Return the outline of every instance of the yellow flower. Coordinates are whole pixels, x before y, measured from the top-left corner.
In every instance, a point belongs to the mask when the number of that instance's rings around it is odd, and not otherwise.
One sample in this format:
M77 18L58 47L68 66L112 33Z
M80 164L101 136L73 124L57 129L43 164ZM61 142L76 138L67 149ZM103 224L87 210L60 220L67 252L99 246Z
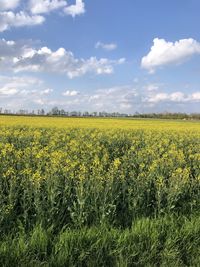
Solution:
M117 168L119 167L121 163L119 158L116 158L113 163L115 169L119 169Z

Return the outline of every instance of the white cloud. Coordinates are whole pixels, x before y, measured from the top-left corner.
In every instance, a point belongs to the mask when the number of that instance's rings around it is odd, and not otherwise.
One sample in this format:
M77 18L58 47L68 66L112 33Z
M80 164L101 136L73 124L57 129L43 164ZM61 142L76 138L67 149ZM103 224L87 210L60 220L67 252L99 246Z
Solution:
M95 46L96 49L101 48L107 51L111 51L116 49L117 48L117 44L113 43L106 44L99 41L99 42L96 43Z
M37 15L32 16L28 14L23 11L18 12L20 13L15 13L11 11L6 11L4 12L0 12L0 32L2 32L11 28L11 27L15 27L30 26L38 25L42 24L45 20L45 19L43 16Z
M85 5L83 1L81 0L76 0L76 4L75 5L71 5L64 8L64 12L68 15L72 15L70 16L74 17L78 15L84 14L85 12Z
M157 93L157 94L150 96L146 97L144 102L151 102L156 103L162 101L169 100L169 97L167 93Z
M28 91L30 94L30 86L31 88L37 85L38 88L43 83L39 79L31 77L24 77L26 76L21 77L15 76L11 77L7 76L0 76L0 97L4 96L5 97L14 96L19 95L17 96L27 95Z
M40 92L41 95L48 95L53 92L53 89L49 88L48 88L46 89L45 89L41 91Z
M121 60L117 61L104 58L98 60L96 57L92 57L86 60L82 59L78 59L74 57L73 53L71 51L67 51L63 48L59 48L59 49L55 51L51 51L48 47L43 47L38 50L31 50L26 53L20 57L16 58L13 67L14 71L18 72L21 71L46 72L62 73L68 75L69 78L73 78L78 77L91 72L98 74L109 74L113 73L113 65L121 64Z
M48 13L55 10L61 10L65 13L63 14L69 15L73 17L80 15L85 13L85 2L84 4L83 0L76 0L76 3L73 5L67 5L67 1L65 0L30 0L29 4L29 8L32 13L35 14L43 14Z
M1 0L0 3L0 11L12 10L19 6L19 4L21 0Z
M190 95L190 99L194 102L200 102L200 91L198 92L193 93Z
M126 58L121 58L118 60L118 64L124 64L126 62Z
M98 59L95 57L91 57L88 59L79 59L75 58L72 52L68 51L63 48L53 51L47 47L43 47L39 49L34 48L25 44L21 45L17 42L11 41L7 41L3 39L0 42L0 69L9 69L15 72L29 71L30 72L50 72L66 74L69 78L73 78L90 73L94 73L98 75L103 74L109 74L113 73L115 65L119 65L124 63L125 59L123 58L116 60L110 60L106 58L102 58Z
M147 84L149 85L145 86L145 89L150 92L153 91L157 91L159 89L159 85L157 84Z
M200 92L190 93L192 94L186 94L182 92L178 91L176 92L170 93L158 92L160 93L151 94L145 97L143 101L146 102L152 103L156 104L162 102L169 102L174 103L172 102L181 103L187 103L200 102Z
M21 108L24 109L41 108L41 106L46 110L50 110L53 106L57 106L66 110L99 111L117 112L126 113L134 113L135 111L144 112L162 112L167 110L174 112L184 112L188 110L198 111L200 100L200 91L195 91L190 93L186 93L179 91L175 91L170 93L157 90L149 91L144 87L129 85L98 89L84 92L73 90L67 90L59 95L55 93L52 97L53 89L46 87L44 81L30 76L0 76L0 107L17 110Z
M40 79L30 76L15 76L11 75L9 76L0 76L0 107L7 109L15 110L16 111L20 109L28 109L31 111L32 108L38 108L38 106L44 105L50 101L51 95L54 89L46 88L44 81Z
M40 99L34 99L33 101L34 103L42 106L45 105L45 101L44 100L39 98Z
M170 64L177 64L181 63L186 60L192 56L196 54L200 54L200 43L195 40L191 38L187 39L183 39L175 42L175 43L171 42L167 42L167 41L163 39L155 38L153 41L153 46L151 47L151 51L145 56L142 59L141 64L142 68L146 69L151 73L152 73L159 67Z
M30 0L29 7L30 11L34 14L37 14L48 13L54 10L56 10L65 7L67 4L68 3L64 0Z
M169 99L174 102L182 102L186 101L186 99L184 93L180 92L175 92L173 93L172 93L169 95Z
M69 111L75 110L79 110L86 111L84 110L93 111L97 111L120 112L129 112L134 108L139 105L137 100L138 94L135 89L130 86L117 86L115 87L100 89L91 92L83 93L74 91L78 93L73 93L70 91L65 94L68 96L74 96L72 97L63 98L58 98L53 100L49 99L44 100L43 104L50 110L53 106L57 106L64 109Z
M64 13L62 14L70 15L73 17L85 13L85 3L81 0L76 0L76 5L67 5L67 0L28 0L26 4L21 0L0 0L0 32L6 31L13 27L34 26L43 24L45 20L45 17L38 14L42 14L44 15L53 11L60 10ZM13 12L17 8L20 10L17 12ZM22 3L20 6L20 1Z
M0 97L2 95L7 96L14 95L18 93L18 90L14 88L6 87L8 86L2 86L4 87L0 88Z
M138 93L136 89L131 86L116 86L116 87L101 89L97 90L96 93L89 98L89 102L93 105L100 108L104 110L111 111L128 112L132 109L134 105L139 103L138 98Z
M91 111L103 111L103 110L111 112L129 112L133 107L139 103L138 99L138 94L136 90L130 86L115 86L117 87L105 88L96 90L90 93L82 94L81 92L71 100L67 100L62 103L70 109L76 109L80 110L80 109L84 110L87 109Z
M76 96L80 93L78 91L72 90L73 91L68 90L61 95L66 96Z

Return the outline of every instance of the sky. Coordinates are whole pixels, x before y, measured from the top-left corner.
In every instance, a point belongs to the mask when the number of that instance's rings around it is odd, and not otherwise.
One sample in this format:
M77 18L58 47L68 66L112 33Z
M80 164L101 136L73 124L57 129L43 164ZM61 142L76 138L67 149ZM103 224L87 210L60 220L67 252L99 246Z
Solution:
M144 113L157 112L182 112L193 113L200 112L200 18L199 14L200 6L200 0L171 0L165 1L153 0L34 0L0 0L0 107L14 111L22 109L40 109L51 110L54 106L67 111L102 111L127 113L132 114L136 112Z

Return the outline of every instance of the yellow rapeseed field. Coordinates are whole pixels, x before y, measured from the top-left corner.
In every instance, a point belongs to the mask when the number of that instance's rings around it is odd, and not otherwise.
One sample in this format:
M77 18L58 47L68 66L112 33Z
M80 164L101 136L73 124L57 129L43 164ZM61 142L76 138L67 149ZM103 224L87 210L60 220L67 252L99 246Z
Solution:
M149 129L154 130L152 129L163 130L191 130L200 131L200 121L168 120L142 119L118 118L70 118L48 117L44 117L10 116L0 116L0 126L16 126L18 125L23 126L23 125L31 127L46 127L69 128L73 127L87 128L110 129Z
M26 117L7 116L0 116L0 240L0 265L4 266L4 259L9 263L5 266L18 266L18 260L21 266L27 266L26 261L32 259L35 267L36 259L44 262L49 261L54 263L46 266L80 266L84 255L86 262L90 261L89 265L83 266L95 266L91 259L91 255L102 252L103 258L108 249L108 259L114 254L119 264L108 264L99 266L132 266L132 264L121 265L128 257L130 263L142 258L147 251L151 251L153 259L159 253L158 263L163 256L163 261L169 257L173 257L171 246L173 246L173 253L184 255L186 250L179 246L177 240L182 240L180 244L185 244L193 261L199 263L197 257L199 240L200 182L200 122L186 121L115 119ZM192 246L190 240L195 240L193 254L190 254ZM172 266L184 266L176 265L174 260ZM200 266L196 263L190 266ZM148 256L145 262L149 261Z

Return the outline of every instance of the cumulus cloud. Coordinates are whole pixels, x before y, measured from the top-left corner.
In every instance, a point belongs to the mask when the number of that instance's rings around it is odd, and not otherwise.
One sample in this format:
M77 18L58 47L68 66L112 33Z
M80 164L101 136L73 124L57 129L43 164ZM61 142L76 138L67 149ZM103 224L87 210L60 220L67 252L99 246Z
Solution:
M99 42L96 43L95 46L96 49L101 48L107 51L111 51L116 49L117 48L117 44L113 43L110 43L106 44L99 41Z
M84 14L85 12L85 2L84 4L83 0L76 0L76 4L75 5L71 5L64 8L64 10L65 14L70 15L73 17L77 16L78 15Z
M2 32L11 28L11 27L15 27L30 26L38 25L42 24L45 20L46 19L42 16L38 15L30 15L23 11L21 11L17 13L15 13L11 11L3 11L5 12L0 12L0 32Z
M183 39L175 42L168 42L164 39L155 38L153 41L153 46L152 46L150 51L147 55L142 58L141 64L142 68L146 69L151 73L153 73L156 69L157 68L166 65L173 64L177 64L181 63L186 60L192 56L196 54L200 54L200 43L195 40L191 38L187 39Z
M76 96L80 93L79 92L75 90L69 91L71 90L68 90L66 91L61 95L66 96Z
M57 10L62 10L64 14L69 15L73 17L80 15L85 13L85 2L84 4L83 0L76 0L76 3L71 5L68 5L66 0L30 0L29 3L28 7L31 13L36 14L43 14L51 12Z
M20 46L18 42L11 41L7 41L3 38L0 42L0 69L9 69L15 72L29 71L30 72L49 72L66 74L69 78L73 78L78 77L84 75L88 73L94 73L98 75L105 74L109 74L113 73L115 65L119 65L124 63L125 59L123 58L116 60L111 60L106 58L102 58L98 59L95 57L91 57L88 59L76 59L71 51L68 51L63 48L53 51L47 47L44 47L37 49L34 48L25 44Z
M81 76L91 72L98 74L109 74L113 73L113 66L117 64L121 64L121 60L110 60L105 58L97 59L96 57L92 57L88 59L76 59L71 51L67 51L63 48L59 48L58 50L54 51L46 47L42 47L41 49L37 50L31 49L29 50L19 57L15 57L14 60L13 68L15 72L24 71L43 72L47 72L62 73L68 75L69 78L73 78Z
M30 0L29 7L30 11L34 14L50 13L49 12L65 7L66 5L67 7L67 2L64 0Z
M19 6L21 0L1 0L0 3L0 11L12 10Z
M6 31L13 27L34 26L43 24L45 20L45 14L58 10L62 11L62 13L74 17L81 14L85 13L85 3L81 0L76 0L76 4L67 6L67 0L30 0L25 3L21 0L0 0L0 32ZM14 11L17 7L19 11L17 12ZM24 5L20 5L21 1Z

